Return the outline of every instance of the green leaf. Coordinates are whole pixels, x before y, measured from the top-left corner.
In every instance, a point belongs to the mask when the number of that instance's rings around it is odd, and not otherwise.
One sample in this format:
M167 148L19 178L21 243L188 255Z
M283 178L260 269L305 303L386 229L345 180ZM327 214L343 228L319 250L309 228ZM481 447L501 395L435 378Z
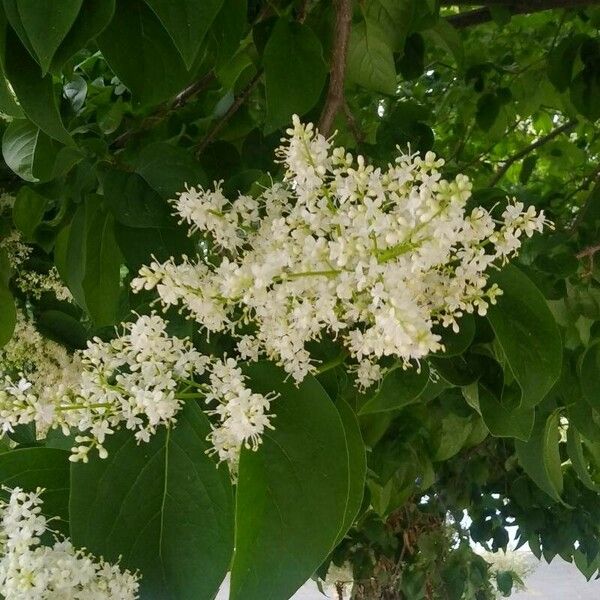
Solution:
M588 37L580 33L563 39L550 53L548 57L548 79L559 91L563 92L567 90L572 80L574 63L582 43Z
M118 320L120 301L120 270L123 259L115 238L114 223L114 217L103 210L97 210L90 221L85 244L85 273L81 283L85 298L85 305L96 326L105 326L115 324Z
M32 47L44 74L48 71L53 58L59 46L73 25L82 5L82 0L62 0L58 3L53 0L17 0L17 4L22 26L26 36Z
M47 310L38 315L36 322L36 326L42 333L73 350L81 349L85 348L88 337L87 331L80 321L73 316L59 310Z
M114 216L118 223L131 227L162 227L176 222L171 215L172 209L146 182L141 176L135 173L113 170L106 172L102 178L104 192L105 204Z
M393 53L385 34L377 23L369 19L353 26L349 46L347 64L347 77L348 81L370 90L391 95L395 93L397 84Z
M229 566L233 547L233 502L231 485L225 468L217 468L213 460L206 455L208 447L206 438L210 431L208 420L196 404L190 402L178 416L177 426L171 430L161 427L148 443L137 443L130 430L115 434L106 446L109 453L107 459L91 458L89 464L73 463L70 505L71 533L73 542L113 562L120 557L123 567L141 571L141 597L146 599L195 600L213 600Z
M17 228L23 234L25 241L33 241L34 231L43 219L48 203L48 199L36 192L34 189L24 186L19 191L16 197L13 209L13 220Z
M534 424L535 414L535 408L517 407L506 401L506 399L499 400L491 393L483 387L479 386L478 404L480 412L485 424L493 436L498 437L510 437L525 441L529 439Z
M323 57L323 51L320 40L308 26L293 22L281 17L275 25L264 50L263 58L265 77L267 113L265 129L268 133L290 122L293 114L303 115L316 105L319 99L325 82L327 70Z
M363 499L367 464L365 447L357 418L353 410L345 400L341 399L335 403L345 430L348 453L349 483L349 490L344 520L337 542L342 540L348 530L352 525L361 507Z
M359 410L360 415L396 410L414 402L425 388L429 379L429 367L423 362L419 368L415 367L404 369L399 366L395 368L385 376L378 390Z
M0 348L10 341L16 324L16 310L14 300L10 291L5 285L0 284Z
M514 266L510 265L489 279L492 283L497 283L503 292L496 305L489 306L488 319L492 327L512 373L522 391L521 404L523 408L531 408L538 404L548 393L560 376L562 365L562 347L560 333L553 316L542 294L527 276Z
M145 147L137 154L135 164L136 172L143 177L152 188L165 199L175 199L177 192L183 191L185 184L192 186L204 185L208 184L208 178L200 165L189 152L184 149L165 142L156 142Z
M19 487L26 491L34 491L39 487L44 488L43 499L43 514L49 518L59 518L52 521L52 527L67 535L69 516L68 507L70 480L69 459L69 452L61 449L41 448L27 448L12 450L0 454L0 486L11 488ZM0 489L0 495L3 499L7 499L9 493Z
M247 366L252 389L260 393L277 392L281 395L272 404L274 429L266 432L258 451L242 450L237 490L235 554L232 567L230 600L263 600L267 598L289 598L311 575L327 556L346 526L349 487L348 456L344 427L337 410L319 383L309 375L297 388L281 370L266 362Z
M498 571L496 574L496 583L499 591L506 597L510 596L512 590L513 584L513 577L511 571Z
M582 359L580 369L580 382L583 395L589 404L594 410L599 411L600 407L600 342L595 342L587 349Z
M176 1L170 0L145 0L160 20L172 39L180 53L188 69L191 67L199 52L207 32L223 4L223 0L180 0Z
M52 70L59 71L63 64L79 51L87 46L88 43L102 32L110 22L114 14L116 0L83 0L83 5L73 26L61 44L54 56L52 63Z
M589 489L595 492L600 492L600 485L593 480L589 472L587 462L583 451L582 438L579 432L570 423L567 432L567 450L573 467L581 482Z
M73 141L64 126L59 111L51 75L41 76L40 68L23 46L12 31L9 31L7 37L6 72L22 108L27 117L49 136L66 145L72 145Z
M364 10L367 20L376 23L385 35L387 43L394 52L400 52L403 50L407 34L410 28L414 13L414 4L413 0L367 0Z
M444 349L436 353L435 356L440 357L453 357L462 354L468 349L472 342L476 332L475 318L471 314L466 314L458 321L459 331L455 333L451 328L445 327L438 327L434 329L435 333L441 335L441 339Z
M138 105L152 105L167 99L183 89L190 79L183 62L169 35L164 29L151 9L141 0L129 0L125 2L118 2L114 17L109 25L97 39L100 49L110 66L119 78L131 91Z
M461 35L446 19L439 19L434 26L427 30L428 34L448 52L451 54L459 68L463 66L465 59L465 52Z
M477 103L476 120L477 124L482 130L486 131L490 130L496 121L500 112L501 104L500 100L496 94L489 93L485 93L478 99Z
M563 479L559 446L560 439L559 426L559 413L555 412L546 417L537 416L531 438L526 442L516 440L515 445L517 456L522 467L529 476L537 485L541 489L556 501L560 501L563 488Z
M35 160L35 155L39 137L40 130L28 120L24 119L19 119L11 122L6 129L3 135L2 144L2 152L4 160L10 169L23 179L30 182L34 182L38 181L33 172Z

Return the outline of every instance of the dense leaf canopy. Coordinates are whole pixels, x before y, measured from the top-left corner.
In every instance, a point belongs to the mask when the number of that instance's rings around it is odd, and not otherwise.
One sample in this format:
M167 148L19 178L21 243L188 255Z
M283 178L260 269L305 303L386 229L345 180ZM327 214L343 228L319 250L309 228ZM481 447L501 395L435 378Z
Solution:
M70 534L74 543L141 574L141 599L211 600L229 570L232 600L286 600L311 575L320 581L341 566L354 582L352 599L482 599L508 595L519 581L519 572L493 566L474 550L475 543L494 553L508 548L511 537L548 561L559 554L591 579L600 573L600 263L594 259L600 245L600 3L592 0L226 0L4 0L0 5L0 103L2 143L0 217L0 345L0 376L15 376L6 365L10 344L20 344L24 317L43 336L46 354L71 356L93 338L110 341L119 325L159 310L153 290L132 294L131 283L143 265L199 255L210 265L218 251L204 231L187 232L169 203L188 185L208 187L220 180L226 197L255 196L285 176L273 153L296 114L372 165L385 168L401 151L442 156L445 179L463 173L474 183L468 209L481 206L498 219L510 199L543 211L554 226L524 241L518 258L493 270L490 280L504 291L485 316L465 314L456 330L439 328L444 347L404 369L390 363L383 379L371 389L359 390L342 340L327 334L307 349L322 366L298 384L267 360L244 367L244 381L256 393L271 399L272 422L258 447L244 446L235 477L211 453L209 441L217 415L191 392L205 384L191 381L178 397L185 409L139 444L128 429L118 432L85 463L68 464L68 449L79 444L77 428L36 432L31 424L5 425L6 399L0 390L0 482L7 487L46 488L48 514L60 517L56 529ZM172 307L167 312L170 335L189 338L206 355L226 357L236 352L229 332L209 333Z

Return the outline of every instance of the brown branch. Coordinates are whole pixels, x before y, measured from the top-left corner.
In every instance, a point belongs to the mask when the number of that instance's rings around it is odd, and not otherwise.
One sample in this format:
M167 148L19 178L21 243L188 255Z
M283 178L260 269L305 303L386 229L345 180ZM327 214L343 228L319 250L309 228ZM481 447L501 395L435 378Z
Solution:
M532 152L547 143L561 134L574 128L577 124L577 120L571 120L544 136L540 138L512 156L508 158L493 176L489 183L489 187L494 187L503 177L512 165Z
M143 119L138 128L127 130L116 138L110 145L116 148L121 148L125 147L131 138L140 134L152 128L158 123L163 120L174 111L184 106L187 102L210 86L215 79L215 75L210 72L197 81L193 83L177 94L173 100L160 106L154 113Z
M319 129L326 138L330 133L337 112L343 107L344 97L344 87L349 40L351 31L352 13L352 0L335 0L336 13L334 29L328 92L319 122Z
M222 129L235 113L239 110L262 77L263 72L260 69L235 100L223 116L219 120L214 123L205 136L196 147L195 153L197 158L211 144Z
M464 28L481 24L491 21L493 18L489 6L504 6L508 8L512 15L529 14L555 9L572 9L599 4L600 0L545 0L541 1L527 0L508 1L498 0L484 0L477 2L469 0L461 2L451 2L442 0L442 5L448 6L473 5L486 5L486 6L454 15L447 16L446 20L456 28Z
M600 251L600 243L598 243L587 247L575 254L576 258L581 259L588 257L592 258L596 253Z

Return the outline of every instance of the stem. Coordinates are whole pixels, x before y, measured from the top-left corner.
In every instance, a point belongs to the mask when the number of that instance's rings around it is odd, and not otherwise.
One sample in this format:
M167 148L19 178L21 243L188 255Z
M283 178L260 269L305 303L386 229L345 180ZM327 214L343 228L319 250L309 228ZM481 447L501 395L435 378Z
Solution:
M198 145L195 153L197 157L210 145L221 130L231 118L240 108L244 103L261 78L263 73L260 69L253 78L236 99L221 119L216 122L209 130L204 138Z
M183 393L176 394L174 398L184 400L189 399L195 399L202 398L204 395L200 393L195 392L185 393L181 392Z
M352 20L352 0L335 0L336 15L334 28L328 92L319 122L319 130L326 137L330 134L335 116L344 103L344 88L347 58Z
M59 411L64 411L85 409L108 408L112 407L112 403L100 403L96 404L92 404L88 405L84 404L73 404L64 406L60 406L56 409Z
M535 150L553 139L559 135L572 129L578 124L578 120L571 120L544 136L540 138L512 156L508 158L492 178L489 183L489 187L493 187L501 180L508 170L514 163L523 158Z
M304 272L288 273L284 275L288 279L296 279L304 277L322 276L333 277L342 273L341 270L330 269L332 270L314 271L306 271Z

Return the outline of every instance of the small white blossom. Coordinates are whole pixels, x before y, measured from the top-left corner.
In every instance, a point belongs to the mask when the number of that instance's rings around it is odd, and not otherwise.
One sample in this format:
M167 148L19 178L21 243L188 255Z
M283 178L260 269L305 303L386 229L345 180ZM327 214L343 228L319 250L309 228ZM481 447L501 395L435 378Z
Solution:
M82 550L75 549L69 540L56 537L52 546L41 545L41 539L44 534L53 533L46 518L42 513L42 489L27 493L16 487L11 493L8 502L0 502L0 595L8 600L120 600L134 600L138 598L139 576L101 559L97 560Z

